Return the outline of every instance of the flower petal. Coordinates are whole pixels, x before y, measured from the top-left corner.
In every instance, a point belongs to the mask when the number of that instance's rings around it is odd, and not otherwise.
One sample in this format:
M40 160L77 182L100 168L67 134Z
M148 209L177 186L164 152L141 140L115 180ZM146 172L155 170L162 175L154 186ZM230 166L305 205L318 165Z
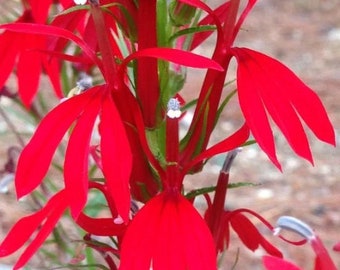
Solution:
M76 219L80 212L83 208L87 200L88 186L88 170L90 145L92 130L100 109L101 95L93 97L92 101L87 105L82 114L77 121L77 122L72 131L68 144L65 156L64 167L65 188L74 198L70 203L71 213L73 218Z
M121 67L125 67L131 60L142 57L150 57L164 60L176 63L184 66L196 68L212 69L214 70L223 71L224 69L215 61L203 56L189 52L177 49L167 48L162 48L157 47L153 48L149 48L141 50L131 54L126 58L124 60Z
M23 150L19 158L15 181L16 188L18 199L30 192L38 186L47 172L55 150L72 123L81 113L92 97L93 91L89 90L82 94L65 101L52 110L40 123L38 127L30 141Z
M191 204L181 194L171 193L162 193L149 201L134 218L123 238L120 270L130 269L131 270L149 270L151 266L155 269L177 269L181 270L188 269L202 270L209 269L217 269L216 262L216 256L214 244L211 234L207 226L201 217Z
M266 256L263 256L262 260L264 265L267 270L276 270L280 269L281 270L301 270L300 268L293 264L281 258L270 256Z
M272 131L267 118L266 109L280 129L295 152L301 156L312 162L312 156L307 138L299 117L300 116L315 134L318 138L331 144L335 144L335 139L334 130L330 122L326 112L318 96L299 79L292 71L276 60L258 52L243 48L233 48L232 53L236 56L238 63L237 80L240 105L243 113L255 138L274 164L280 168L280 165L277 159Z
M13 268L14 269L18 269L24 266L27 262L34 254L43 243L54 228L56 223L67 207L69 200L66 191L62 190L51 198L46 205L46 206L37 212L29 216L23 218L16 223L0 246L0 257L6 256L16 251L27 241L37 228L41 227L34 239L30 243L18 260Z
M101 136L101 148L103 171L108 188L110 191L115 202L118 213L126 223L129 219L130 199L129 181L132 165L132 155L128 139L121 118L110 93L108 93L103 100L102 105L101 119L99 127L99 131Z

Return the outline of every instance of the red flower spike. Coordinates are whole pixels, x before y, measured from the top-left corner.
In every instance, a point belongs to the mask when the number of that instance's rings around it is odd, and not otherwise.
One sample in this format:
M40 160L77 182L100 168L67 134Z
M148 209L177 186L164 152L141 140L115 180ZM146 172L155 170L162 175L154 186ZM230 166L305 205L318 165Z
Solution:
M101 136L101 148L103 171L106 181L107 186L115 202L118 213L125 222L128 222L129 218L130 202L129 179L131 173L132 163L132 154L125 130L121 118L110 93L109 93L103 97L102 105L101 120L99 127L99 131Z
M240 106L253 135L261 147L276 166L280 169L280 164L276 156L276 152L271 128L268 120L267 113L271 116L282 132L293 149L297 154L313 163L312 156L307 138L299 117L301 117L319 139L328 143L335 145L335 139L334 130L325 110L318 96L299 79L295 74L282 64L276 60L265 55L245 48L233 48L232 51L238 61L237 82Z
M122 246L120 270L149 270L151 266L156 270L160 269L164 270L173 269L183 270L188 269L203 270L210 269L212 270L217 268L216 264L215 251L213 240L208 228L201 217L193 207L182 195L175 193L167 193L165 192L151 199L137 214L128 228L123 240Z
M96 90L95 88L65 101L51 111L40 123L36 131L30 141L23 150L19 158L15 182L18 199L34 190L39 185L46 174L50 165L54 152L65 134L71 125L81 113L92 98Z
M287 261L281 258L270 256L266 256L263 256L262 260L264 265L267 270L303 270L298 267L290 262Z
M16 223L0 246L0 257L8 256L23 246L26 241L27 241L37 228L41 227L33 239L15 264L13 268L15 270L23 267L43 243L54 228L60 217L67 207L69 200L66 190L62 190L51 198L44 208L29 216L23 218Z

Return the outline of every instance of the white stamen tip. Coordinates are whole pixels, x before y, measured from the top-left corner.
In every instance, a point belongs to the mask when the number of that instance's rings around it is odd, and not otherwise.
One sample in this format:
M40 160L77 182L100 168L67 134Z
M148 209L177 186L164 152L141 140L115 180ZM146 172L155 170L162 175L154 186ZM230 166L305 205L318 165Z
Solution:
M87 0L74 0L74 3L77 5L82 5L86 4Z
M124 222L121 216L119 214L114 220L113 222L118 225L125 223Z
M281 231L279 230L284 229L295 232L308 240L312 240L316 237L312 229L309 225L298 219L290 216L283 216L278 219L277 223L277 227L278 228L274 229L274 234L276 235Z
M175 118L179 118L181 115L180 107L180 103L177 98L171 98L168 103L167 106L168 112L167 110L167 115L168 117L173 119Z
M93 81L92 77L88 75L85 73L81 73L79 77L81 78L76 83L79 90L82 91L86 90L92 87L93 85Z

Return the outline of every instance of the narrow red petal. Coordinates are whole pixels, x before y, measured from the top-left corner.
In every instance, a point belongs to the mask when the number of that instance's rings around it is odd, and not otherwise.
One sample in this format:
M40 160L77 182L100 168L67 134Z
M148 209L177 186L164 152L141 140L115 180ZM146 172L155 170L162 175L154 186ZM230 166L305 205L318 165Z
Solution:
M87 200L88 186L88 171L90 144L94 124L100 109L101 95L97 96L93 97L91 102L84 109L84 111L77 121L77 122L72 131L68 144L65 156L64 167L65 188L74 198L71 202L70 209L71 207L71 214L75 220L83 208Z
M14 269L17 269L23 266L32 256L44 241L53 228L57 220L65 209L68 203L68 199L65 192L61 191L50 199L44 208L29 216L23 218L18 221L7 235L7 236L0 246L0 257L8 256L23 246L25 242L29 240L34 231L42 225L42 227L32 242L28 246L15 265ZM44 223L45 218L46 222Z
M335 265L326 249L321 240L317 235L315 238L310 241L312 247L316 255L315 266L315 270L336 270L338 269Z
M218 154L222 153L227 152L243 145L249 137L249 129L248 127L245 123L242 127L233 134L222 141L216 144L210 148L204 151L192 160L189 164L185 165L184 171L187 171L202 160L210 158Z
M223 67L217 63L217 62L206 57L189 52L177 49L167 48L159 48L150 48L141 50L131 54L126 58L125 58L123 62L122 67L124 67L131 61L138 58L143 57L150 57L164 60L189 67L209 69L213 69L219 71L224 71Z
M19 269L23 267L28 261L37 251L55 227L56 224L66 209L68 205L69 200L64 189L52 197L45 207L46 211L48 212L46 216L46 220L42 224L38 224L42 226L41 227L37 234L29 245L25 250L16 263L13 268L13 270Z
M298 78L292 71L276 60L264 54L245 48L233 48L232 50L236 57L239 64L238 69L238 88L241 108L250 127L254 136L270 158L275 153L275 149L268 147L268 139L265 140L265 136L269 136L271 130L265 117L264 107L266 108L287 139L293 150L299 155L313 162L308 141L299 116L303 119L319 139L329 143L335 145L335 140L334 129L320 100L317 95ZM264 123L267 129L255 130L259 127L263 128ZM257 98L256 105L255 107L255 98ZM263 111L259 115L259 110Z
M82 229L91 234L98 236L116 236L121 235L125 232L126 228L126 225L122 224L115 224L113 218L93 218L88 216L81 212L78 216L76 222Z
M102 70L102 64L97 57L95 52L80 38L67 29L65 29L50 25L37 24L31 23L10 23L8 24L4 24L0 25L0 29L6 29L10 31L29 34L45 35L50 36L61 38L66 38L64 39L70 40L77 44L90 59Z
M86 105L91 99L93 95L93 90L88 90L85 93L65 101L52 110L40 123L38 127L30 141L23 150L19 158L18 163L15 181L16 189L18 198L19 198L29 193L39 185L46 174L50 165L52 158L57 147L64 135L71 125L83 110Z
M63 96L60 79L61 76L60 73L61 72L60 67L59 59L52 57L50 59L46 59L46 58L47 57L43 58L43 66L46 73L47 74L52 85L55 93L58 98L62 98Z
M103 101L102 106L101 119L99 127L101 138L101 148L103 171L106 181L108 187L116 204L116 206L118 213L126 223L129 219L130 197L129 183L132 165L132 155L128 139L120 116L115 105L111 95L108 93Z
M4 32L0 37L0 57L1 55L0 68L1 72L0 73L0 87L2 87L8 78L12 71L18 54L19 53L20 43L18 39L16 34L11 32Z
M298 267L290 262L287 261L281 258L279 258L271 256L263 256L262 260L264 265L267 270L279 270L277 269L284 270L303 270Z
M38 37L26 35L23 35L23 39L24 47L19 57L17 67L17 74L18 80L19 94L24 105L29 108L32 103L35 96L38 90L39 83L40 77L42 70L42 57L41 53L36 50L41 48L41 44L42 40Z

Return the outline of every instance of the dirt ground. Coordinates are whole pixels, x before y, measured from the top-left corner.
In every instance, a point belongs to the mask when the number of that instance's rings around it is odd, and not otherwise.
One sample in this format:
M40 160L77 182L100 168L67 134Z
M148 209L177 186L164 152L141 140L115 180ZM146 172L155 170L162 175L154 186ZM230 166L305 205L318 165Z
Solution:
M237 157L231 171L231 182L245 181L260 184L256 187L245 187L231 190L228 194L227 205L228 209L249 208L256 211L273 223L282 215L291 215L299 218L309 224L323 240L340 270L340 253L337 254L330 249L340 238L340 149L323 144L310 135L310 141L314 158L314 166L294 155L282 137L278 133L277 138L278 155L283 167L283 173L278 171L256 145L245 148ZM338 145L340 141L340 0L298 0L292 1L260 0L247 20L235 45L252 48L277 58L292 69L312 88L318 93L323 101L336 130ZM17 219L29 211L25 206L16 204L13 186L11 185L7 194L0 194L0 240ZM246 252L237 241L231 244L230 251L222 260L221 270L231 270L239 248L240 256L236 269L263 269L260 262L261 251L254 253ZM285 251L285 255L305 269L313 269L313 255L309 246L299 247L291 247L267 233L268 239L276 243ZM188 189L194 185L203 186L216 180L223 157L218 157L211 161L200 175L187 179L186 184ZM225 134L232 132L234 126L243 120L235 101L229 107L212 141L218 141ZM0 167L4 165L6 148L13 137L5 137L6 129L0 116L1 139L0 144ZM199 86L200 81L197 76L201 74L197 72L188 75L188 82L184 95L191 96ZM10 263L11 261L0 259L0 263Z

